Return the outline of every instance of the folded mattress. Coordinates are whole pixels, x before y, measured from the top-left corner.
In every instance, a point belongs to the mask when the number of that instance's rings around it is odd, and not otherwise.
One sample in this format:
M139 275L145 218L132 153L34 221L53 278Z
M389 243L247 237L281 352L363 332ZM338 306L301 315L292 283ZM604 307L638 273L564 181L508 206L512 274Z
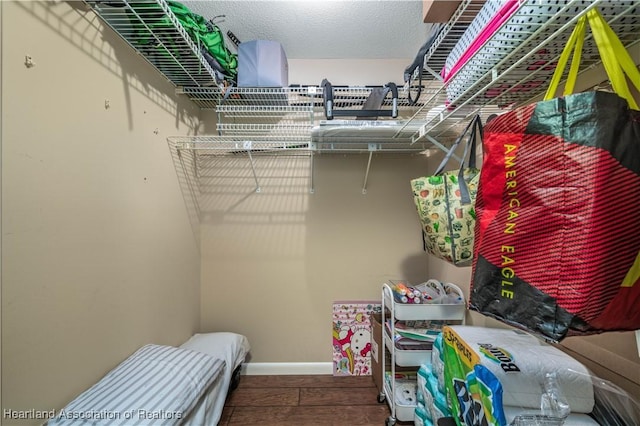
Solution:
M87 424L96 425L181 425L202 398L218 380L226 362L206 354L192 350L158 345L145 345L110 372L96 384L81 394L60 411L56 417L48 422L48 426Z

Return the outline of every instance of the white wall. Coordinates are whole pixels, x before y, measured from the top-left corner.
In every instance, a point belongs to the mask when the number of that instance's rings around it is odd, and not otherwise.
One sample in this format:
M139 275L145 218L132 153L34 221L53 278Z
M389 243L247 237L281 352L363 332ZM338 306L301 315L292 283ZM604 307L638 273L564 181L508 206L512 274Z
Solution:
M314 166L314 194L309 193L309 158L261 158L256 160L256 170L261 183L261 192L256 194L248 159L240 158L231 165L224 159L211 166L209 178L201 182L201 191L207 195L202 202L202 293L201 306L203 331L232 330L246 334L252 344L251 362L331 362L332 302L342 300L381 300L381 285L388 279L405 279L417 283L433 278L455 282L468 291L470 268L458 268L428 257L422 249L421 232L409 182L413 178L432 172L434 168L424 156L383 154L373 156L365 195L362 191L368 155L321 154L316 156Z
M307 85L314 84L319 85L325 78L335 86L342 85L358 86L373 85L383 85L389 82L393 82L399 85L404 84L403 77L404 69L412 62L414 58L406 59L391 59L387 60L373 59L368 60L330 59L320 59L316 60L304 59L289 59L289 84L296 84Z
M348 299L379 299L382 281L402 277L416 282L431 277L459 283L467 292L471 269L454 267L422 253L419 227L408 180L432 172L438 160L414 156L374 156L365 196L362 191L367 155L318 155L314 164L314 194L309 194L310 166L308 158L258 158L256 164L263 191L256 193L246 158L212 164L199 189L203 192L201 234L184 199L165 137L195 133L200 126L198 108L174 95L173 88L78 2L1 2L2 40L2 409L46 409L59 408L144 343L179 344L195 331L229 330L247 334L252 344L252 362L329 362L331 358L331 302ZM315 84L326 77L336 84L380 84L394 80L399 64L388 65L293 62L291 83ZM593 346L637 364L630 335L613 333L584 340ZM608 364L605 357L594 356L599 367L619 378L626 373ZM33 57L35 67L24 66L26 55ZM472 313L472 322L483 323L485 319Z
M174 87L152 69L79 2L2 2L2 408L16 410L57 410L145 343L181 344L199 327L199 248L185 206L166 139L169 134L193 134L198 123L198 109L174 95ZM33 58L34 67L25 67L25 55ZM5 418L2 424L16 424Z

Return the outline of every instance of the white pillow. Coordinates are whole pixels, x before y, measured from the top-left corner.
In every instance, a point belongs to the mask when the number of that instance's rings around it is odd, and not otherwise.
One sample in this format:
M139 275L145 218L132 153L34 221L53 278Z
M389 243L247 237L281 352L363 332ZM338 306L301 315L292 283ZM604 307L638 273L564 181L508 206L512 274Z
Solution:
M193 350L207 354L217 359L221 359L225 360L228 366L232 366L231 371L235 370L244 360L250 349L248 339L244 336L239 334L228 332L216 332L210 333L195 334L186 342L179 347Z

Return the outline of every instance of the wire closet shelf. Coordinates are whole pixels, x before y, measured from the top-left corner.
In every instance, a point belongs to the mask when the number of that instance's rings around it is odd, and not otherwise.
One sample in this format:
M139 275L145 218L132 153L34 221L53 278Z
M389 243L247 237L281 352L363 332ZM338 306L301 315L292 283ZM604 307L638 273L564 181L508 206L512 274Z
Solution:
M189 36L165 0L152 0L131 2L127 0L108 1L94 0L84 0L96 12L99 17L135 50L172 83L176 86L215 86L221 84L216 73L204 57L199 46Z
M217 115L217 134L206 137L207 145L220 144L220 153L232 142L250 142L252 147L262 147L261 142L279 139L287 143L278 146L277 150L298 149L303 141L306 150L383 151L411 153L434 147L446 149L468 119L478 113L485 117L534 101L546 90L558 58L577 20L592 8L597 7L626 47L637 43L640 30L640 0L519 0L517 9L495 33L487 39L445 85L439 76L450 54L486 3L479 0L463 0L423 58L424 70L420 76L415 74L400 92L398 100L399 115L396 120L378 120L389 125L366 126L353 120L325 120L323 87L314 85L273 88L225 87L170 9L166 0L158 0L143 2L86 0L101 18L177 87L177 92L188 97L203 110L214 110ZM334 87L334 108L351 110L363 107L373 87ZM596 46L589 35L583 47L582 72L600 63ZM421 96L413 103L409 93L421 85ZM192 148L203 139L195 137L192 144L180 144ZM386 97L382 107L390 108L391 98Z
M557 61L578 19L596 6L627 49L639 41L640 25L640 1L636 0L528 0L521 1L516 11L467 61L465 65L434 93L427 98L423 97L421 106L408 123L427 119L412 137L413 142L438 139L450 132L458 131L461 118L465 121L479 112L484 118L493 113L500 113L537 100L546 90L553 74ZM433 64L443 65L438 52L442 45L449 46L460 37L458 33L445 33L434 44L424 58L425 68ZM593 68L602 61L590 33L584 43L580 72ZM464 19L467 9L477 7L474 0L463 0L453 18ZM453 20L443 31L457 27L457 21ZM424 78L439 79L428 73ZM418 75L414 74L412 81L416 81ZM408 84L404 90L411 90Z

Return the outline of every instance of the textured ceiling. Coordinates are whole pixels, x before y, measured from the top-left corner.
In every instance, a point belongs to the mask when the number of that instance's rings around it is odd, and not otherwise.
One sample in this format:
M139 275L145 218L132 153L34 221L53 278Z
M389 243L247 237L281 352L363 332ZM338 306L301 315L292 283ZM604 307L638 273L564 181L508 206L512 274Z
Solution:
M408 0L329 0L322 1L294 0L260 1L231 0L187 1L182 2L193 11L208 19L221 15L226 17L214 20L225 34L229 29L242 41L262 39L280 41L289 59L414 59L427 34L430 25L422 23L422 1Z

